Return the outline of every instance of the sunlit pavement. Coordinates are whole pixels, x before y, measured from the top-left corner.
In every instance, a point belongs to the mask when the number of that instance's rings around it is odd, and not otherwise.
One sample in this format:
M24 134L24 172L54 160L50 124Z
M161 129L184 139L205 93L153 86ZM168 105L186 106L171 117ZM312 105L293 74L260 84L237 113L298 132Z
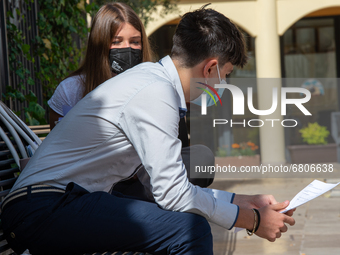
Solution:
M340 254L340 185L333 190L299 207L294 214L296 224L288 229L288 232L284 233L280 239L278 239L273 243L255 236L249 237L244 230L235 234L234 231L228 231L211 223L214 239L214 255L225 255L229 254L240 255L248 254L257 255L263 254L306 255L317 255ZM291 199L302 189L315 179L313 178L279 178L247 179L227 179L225 175L217 175L214 182L210 187L229 191L241 194L272 194L280 202ZM340 177L340 165L335 163L335 169L334 176ZM329 182L339 182L340 178L328 179L318 178L318 180Z

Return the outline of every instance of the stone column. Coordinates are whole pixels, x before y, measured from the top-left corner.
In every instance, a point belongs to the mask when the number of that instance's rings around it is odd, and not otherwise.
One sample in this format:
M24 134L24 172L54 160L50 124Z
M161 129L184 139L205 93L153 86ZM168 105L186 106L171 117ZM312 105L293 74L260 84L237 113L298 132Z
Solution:
M272 92L273 88L278 88L278 105L275 112L266 116L259 116L259 118L265 122L264 126L260 127L260 142L262 163L266 164L267 163L279 164L285 162L285 154L284 129L281 124L282 118L280 110L281 71L280 52L280 43L277 24L277 11L276 0L257 0L257 6L258 34L255 41L256 51L256 66L258 82L257 84L258 94L258 106L259 110L265 110L270 108L272 104ZM266 121L266 119L274 119L278 121ZM274 126L272 128L272 122Z

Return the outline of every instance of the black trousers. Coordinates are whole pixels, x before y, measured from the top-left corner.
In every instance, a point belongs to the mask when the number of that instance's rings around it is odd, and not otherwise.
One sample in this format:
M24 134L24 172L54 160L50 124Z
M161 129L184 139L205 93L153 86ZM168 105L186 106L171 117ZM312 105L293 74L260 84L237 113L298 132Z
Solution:
M155 255L213 255L213 242L209 224L204 217L191 213L167 211L160 208L156 203L152 203L125 196L117 192L110 194L106 192L90 192L74 183L68 183L65 194L53 192L32 193L16 199L6 204L1 216L5 236L11 248L19 255L28 248L32 255L73 255L98 252L133 251L148 252Z

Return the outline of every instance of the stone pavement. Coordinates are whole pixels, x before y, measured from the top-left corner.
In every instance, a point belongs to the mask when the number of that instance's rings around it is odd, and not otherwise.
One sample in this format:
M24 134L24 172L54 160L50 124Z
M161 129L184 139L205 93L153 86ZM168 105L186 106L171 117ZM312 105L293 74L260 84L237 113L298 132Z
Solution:
M254 255L273 254L296 255L317 255L340 254L340 184L334 190L323 195L297 208L294 214L296 223L293 227L289 226L288 232L284 233L281 238L272 243L256 236L249 237L244 230L235 234L233 231L228 231L216 225L211 224L214 238L214 255ZM270 178L254 179L229 179L217 177L211 187L241 194L272 194L280 202L291 199L302 189L315 179L313 178ZM318 178L318 180L332 183L339 182L339 179L329 179ZM337 173L333 176L339 176L340 170L340 164L335 164Z

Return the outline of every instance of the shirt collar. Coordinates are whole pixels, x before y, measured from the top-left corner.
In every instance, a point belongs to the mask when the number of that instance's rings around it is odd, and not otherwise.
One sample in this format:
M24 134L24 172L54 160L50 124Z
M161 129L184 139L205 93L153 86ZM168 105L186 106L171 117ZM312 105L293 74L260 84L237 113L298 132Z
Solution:
M174 85L177 92L180 98L179 107L179 113L181 118L182 118L186 115L187 110L184 93L183 90L177 70L170 56L165 56L167 57L162 58L159 62L165 69L169 76L173 85Z

